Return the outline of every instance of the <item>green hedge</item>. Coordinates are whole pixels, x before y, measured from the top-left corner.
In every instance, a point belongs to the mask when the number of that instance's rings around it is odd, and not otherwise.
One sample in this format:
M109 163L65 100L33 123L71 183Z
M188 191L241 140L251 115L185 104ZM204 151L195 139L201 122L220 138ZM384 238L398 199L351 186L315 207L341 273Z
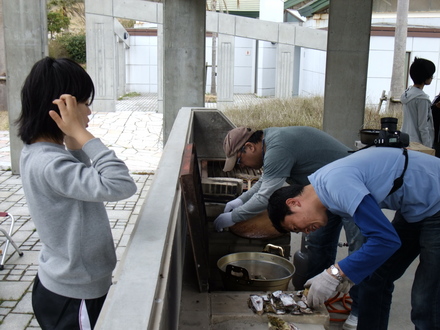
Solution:
M58 37L50 42L50 46L49 52L50 56L57 58L60 57L68 57L72 59L81 64L86 64L86 38L85 34L66 34Z

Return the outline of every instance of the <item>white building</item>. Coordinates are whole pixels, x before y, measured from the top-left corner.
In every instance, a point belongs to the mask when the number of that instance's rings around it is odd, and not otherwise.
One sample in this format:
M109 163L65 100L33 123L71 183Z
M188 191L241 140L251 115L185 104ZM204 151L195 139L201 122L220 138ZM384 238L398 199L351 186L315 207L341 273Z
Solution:
M275 62L277 45L269 42L236 37L235 41L234 78L234 94L252 93L263 97L275 95ZM372 19L366 100L367 104L378 104L383 91L389 92L393 65L395 13L374 13ZM158 41L155 26L145 23L140 28L129 30L130 36L130 47L127 51L127 79L126 92L157 93L158 89ZM406 45L406 66L408 69L415 56L431 60L440 71L440 12L411 12L408 17L408 35ZM295 57L295 71L293 96L324 95L326 52L312 49L298 48ZM328 14L314 15L310 20L300 16L297 11L285 11L287 24L296 24L312 28L326 29L328 21ZM206 94L211 92L212 37L208 33L206 43ZM425 87L425 92L432 97L440 93L440 80L437 73L431 85ZM413 83L407 74L407 86Z

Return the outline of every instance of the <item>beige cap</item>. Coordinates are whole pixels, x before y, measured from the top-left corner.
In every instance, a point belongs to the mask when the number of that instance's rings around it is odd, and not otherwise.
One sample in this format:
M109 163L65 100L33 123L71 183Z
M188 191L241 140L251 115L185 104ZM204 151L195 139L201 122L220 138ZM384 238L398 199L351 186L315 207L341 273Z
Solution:
M223 147L226 157L225 165L224 166L223 171L227 172L232 170L235 167L237 159L237 153L244 145L252 135L255 131L249 128L243 127L237 127L228 132L224 140Z

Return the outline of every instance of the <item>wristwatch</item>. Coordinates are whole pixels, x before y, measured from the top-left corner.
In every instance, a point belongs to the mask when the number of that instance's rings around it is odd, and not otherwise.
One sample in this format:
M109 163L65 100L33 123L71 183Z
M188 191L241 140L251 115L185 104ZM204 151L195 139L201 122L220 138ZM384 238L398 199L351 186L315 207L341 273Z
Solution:
M333 265L331 265L330 268L331 274L337 278L340 282L343 282L343 278L340 274L339 269Z

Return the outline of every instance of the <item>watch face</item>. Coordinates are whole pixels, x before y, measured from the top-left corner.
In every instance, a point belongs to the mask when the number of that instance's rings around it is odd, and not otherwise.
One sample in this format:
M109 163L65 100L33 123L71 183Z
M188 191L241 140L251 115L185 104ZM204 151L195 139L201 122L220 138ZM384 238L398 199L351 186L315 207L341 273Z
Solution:
M337 268L335 267L331 269L333 275L337 275L339 273Z

